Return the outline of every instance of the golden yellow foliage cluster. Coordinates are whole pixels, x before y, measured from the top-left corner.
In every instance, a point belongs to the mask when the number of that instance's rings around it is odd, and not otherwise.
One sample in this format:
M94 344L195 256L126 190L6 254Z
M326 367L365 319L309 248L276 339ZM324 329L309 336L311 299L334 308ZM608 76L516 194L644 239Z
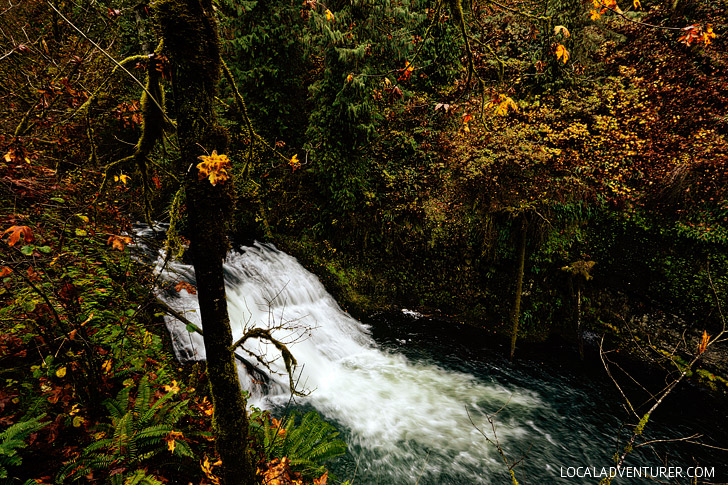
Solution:
M208 178L211 184L214 186L218 183L223 183L229 178L228 171L231 167L231 163L226 155L218 155L216 150L214 150L211 155L198 157L201 161L197 166L199 173L199 179Z

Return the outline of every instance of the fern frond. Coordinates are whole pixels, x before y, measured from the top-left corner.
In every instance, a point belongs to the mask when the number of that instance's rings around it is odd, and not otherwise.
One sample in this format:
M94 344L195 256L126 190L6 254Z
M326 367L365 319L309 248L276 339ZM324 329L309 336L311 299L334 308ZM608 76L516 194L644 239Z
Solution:
M140 417L149 409L152 395L151 388L146 374L139 382L134 407L134 414L138 417Z
M34 418L16 423L8 428L0 434L0 478L8 478L7 466L17 466L22 464L22 457L19 455L18 450L27 447L25 440L33 433L38 431L48 424L39 422L47 416L43 414Z
M127 413L129 406L129 400L130 388L125 386L117 395L115 399L106 399L103 403L113 420L111 421L120 419Z

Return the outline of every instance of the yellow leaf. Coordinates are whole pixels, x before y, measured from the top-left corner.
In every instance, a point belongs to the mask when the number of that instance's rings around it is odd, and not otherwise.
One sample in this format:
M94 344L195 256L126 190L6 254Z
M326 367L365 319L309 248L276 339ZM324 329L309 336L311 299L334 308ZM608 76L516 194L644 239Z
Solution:
M228 170L231 166L231 162L226 155L218 155L215 149L210 156L200 156L197 158L203 161L196 166L199 172L199 179L208 178L211 184L214 186L218 183L222 183L229 179Z
M174 394L178 393L181 389L178 384L176 380L173 380L171 385L166 385L163 387L166 392L171 392Z
M111 371L112 361L113 360L109 359L105 361L102 366L102 370L107 374Z
M214 413L214 409L211 403L209 402L207 397L204 397L202 401L200 402L200 406L203 411L205 415L210 416Z
M335 21L335 18L332 12L328 9L326 9L325 14L327 21Z
M566 27L562 25L559 25L554 28L554 35L559 35L560 33L566 37L570 37L570 33Z
M175 431L171 431L163 440L167 442L168 450L172 453L174 452L176 445L176 440L182 438L183 438L183 434L180 432Z
M633 0L633 5L634 9L639 10L642 8L640 0Z
M557 59L562 60L563 63L566 64L569 58L569 53L565 47L561 44L558 44L556 48L556 55Z
M67 368L64 366L57 369L56 373L57 377L61 378L65 377L65 376L67 372Z
M590 17L592 21L596 21L600 19L601 15L600 13L593 9L590 12Z
M289 165L292 169L294 171L300 168L301 164L298 158L297 154L295 154L289 161Z
M81 416L75 416L72 421L73 427L77 427L76 428L80 427L85 423L85 419Z
M114 176L114 181L121 182L125 185L127 184L131 177L122 173L119 175Z
M347 83L349 83L353 80L354 76L351 72L347 77L346 80Z

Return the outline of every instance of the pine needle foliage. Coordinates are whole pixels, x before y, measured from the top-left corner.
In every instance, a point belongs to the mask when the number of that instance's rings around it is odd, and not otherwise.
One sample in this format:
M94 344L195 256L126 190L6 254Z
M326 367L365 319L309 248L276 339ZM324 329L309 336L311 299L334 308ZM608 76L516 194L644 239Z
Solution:
M106 400L104 405L108 411L111 423L99 423L96 432L97 440L85 448L79 457L67 464L61 471L56 482L75 481L94 471L117 467L128 468L136 467L155 457L155 463L164 462L163 458L166 453L169 458L168 464L180 464L186 460L191 463L197 461L194 453L177 428L179 421L188 415L188 400L173 401L174 393L168 392L155 401L155 395L146 376L140 380L135 398L130 398L131 387L123 388L115 398ZM156 483L147 477L141 476L134 483ZM172 439L175 446L168 445Z
M324 463L346 452L346 443L338 438L339 433L334 426L323 420L316 412L312 411L302 416L300 423L295 423L301 413L293 413L280 421L270 418L269 413L262 413L257 416L251 416L251 433L255 436L264 461L269 462L277 458L287 457L290 461L291 468L300 473L305 478L318 478L325 470Z
M0 434L0 478L7 479L9 475L7 468L9 466L18 466L22 464L22 458L18 451L28 446L25 441L32 433L37 432L49 423L40 423L47 415L43 414L34 418L19 422L11 426Z

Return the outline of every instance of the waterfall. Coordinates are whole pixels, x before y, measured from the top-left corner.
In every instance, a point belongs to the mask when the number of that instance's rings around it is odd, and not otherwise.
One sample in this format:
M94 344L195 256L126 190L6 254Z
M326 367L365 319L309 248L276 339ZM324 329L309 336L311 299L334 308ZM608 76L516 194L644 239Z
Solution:
M412 362L400 354L380 348L371 337L369 328L343 311L315 276L306 270L292 257L267 244L257 243L253 246L230 252L224 265L228 305L234 340L239 338L247 328L258 327L273 329L273 335L286 344L298 362L295 378L299 389L307 393L307 397L297 399L347 429L349 444L361 450L360 477L370 469L388 480L414 483L420 475L437 476L446 473L467 476L476 483L487 483L482 470L502 466L496 453L470 421L468 413L480 417L487 412L494 412L507 403L510 409L528 409L541 405L537 394L527 391L516 393L499 384L485 385L469 374L446 370L435 365ZM253 354L262 357L271 370L265 370L267 382L263 383L243 365L239 365L240 385L250 393L249 404L263 409L287 405L291 397L284 364L276 348L269 343L255 340L246 343L244 352L238 352L251 363L256 364ZM158 297L195 324L201 326L196 297L185 289L174 290L180 280L195 285L194 268L179 261L169 261L161 274ZM166 316L166 324L172 338L176 356L180 361L203 360L205 355L202 337L174 317ZM525 434L526 430L511 422L498 429L498 440ZM161 270L163 259L160 255L157 271Z
M575 386L574 377L553 375L537 368L538 374L524 375L506 365L475 369L467 358L452 366L433 359L406 357L400 349L376 343L369 327L344 312L315 276L303 268L294 258L265 243L229 252L224 265L228 305L234 340L253 327L269 328L277 339L285 343L298 362L295 375L298 389L309 393L303 398L296 397L294 406L316 409L323 417L337 425L349 445L350 456L333 467L342 480L353 478L356 484L411 484L510 483L507 469L493 442L500 443L511 464L526 456L516 472L530 476L530 483L574 483L573 479L560 477L559 467L577 465L609 466L614 448L614 435L621 422L606 410L603 390ZM269 343L251 339L239 353L250 365L239 365L240 385L250 393L249 405L279 411L291 402L288 376L278 350ZM193 267L178 261L169 261L164 268L161 255L157 258L158 297L200 327L196 297L177 283L195 283ZM166 317L166 324L173 341L176 357L182 361L205 359L202 337L174 317ZM421 316L408 310L402 318L416 319ZM149 235L150 230L137 230L137 235Z

